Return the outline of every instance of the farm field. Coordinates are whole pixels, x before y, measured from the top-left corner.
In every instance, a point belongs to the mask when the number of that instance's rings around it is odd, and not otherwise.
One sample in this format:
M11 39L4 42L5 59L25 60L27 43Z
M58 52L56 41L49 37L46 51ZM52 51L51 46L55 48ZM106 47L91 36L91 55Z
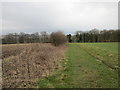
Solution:
M54 74L47 77L43 78L38 81L38 87L41 88L117 88L118 86L118 67L119 69L118 62L118 43L78 43L71 43L67 44L66 58L61 61L62 67L59 71L55 72Z
M2 81L3 79L2 86L4 88L29 88L36 87L38 79L45 76L48 76L50 72L56 71L60 66L60 64L59 63L62 58L64 58L64 52L66 47L62 46L56 47L52 45L49 43L36 43L32 44L10 44L2 45L2 56L0 57L2 60Z
M120 88L120 60L119 62L120 54L120 50L119 46L120 42L119 35L120 37L120 23L117 23L120 15L118 12L118 8L120 8L120 3L118 3L118 0L111 1L105 0L105 2L99 0L99 2L91 0L45 0L37 0L37 2L33 2L36 0L24 0L25 2L19 0L19 2L11 1L7 2L3 0L1 0L0 6L1 8L2 17L0 17L1 22L0 45L0 72L1 70L0 77L0 89L18 88L33 89L45 89L49 88L54 89L58 88L63 89L71 88L86 89L88 88L93 89L102 89L111 90Z

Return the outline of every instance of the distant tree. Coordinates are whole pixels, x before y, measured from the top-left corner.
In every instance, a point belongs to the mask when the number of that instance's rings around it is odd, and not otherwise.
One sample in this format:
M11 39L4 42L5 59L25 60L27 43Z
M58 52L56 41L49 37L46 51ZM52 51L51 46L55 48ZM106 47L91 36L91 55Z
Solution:
M89 30L90 36L90 41L93 42L98 42L98 40L99 30L98 30L96 28L92 29L90 32Z
M48 42L49 42L49 34L48 36L47 32L43 31L42 33L41 31L41 42L45 43Z
M20 31L19 38L19 42L21 43L25 43L26 39L25 37L25 33L21 32Z
M32 33L29 38L32 43L36 43L40 42L40 37L38 32L34 33Z
M51 32L50 39L52 44L56 46L58 46L66 43L67 41L67 39L64 33L60 32L53 32L52 34Z
M84 40L83 33L82 31L77 31L75 35L76 37L76 41L79 42L83 42L84 41L83 38Z
M13 33L10 33L6 35L5 36L2 40L2 43L5 44L15 44L16 43L16 39Z
M72 40L72 35L70 34L67 35L68 42L70 42L71 44Z
M76 39L79 44L80 41L80 35L78 31L76 34Z

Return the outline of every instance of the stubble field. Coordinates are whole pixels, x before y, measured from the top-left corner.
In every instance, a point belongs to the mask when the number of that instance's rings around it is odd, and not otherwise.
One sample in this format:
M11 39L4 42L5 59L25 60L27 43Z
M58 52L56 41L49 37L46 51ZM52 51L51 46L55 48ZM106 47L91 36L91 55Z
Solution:
M53 46L50 44L41 44L37 43L35 44L16 44L6 45L2 45L2 57L1 55L2 61L2 76L3 82L2 87L5 88L27 88L36 87L37 85L37 81L39 78L47 76L52 72L56 70L60 67L59 60L63 58L64 58L64 53L65 47L57 47Z

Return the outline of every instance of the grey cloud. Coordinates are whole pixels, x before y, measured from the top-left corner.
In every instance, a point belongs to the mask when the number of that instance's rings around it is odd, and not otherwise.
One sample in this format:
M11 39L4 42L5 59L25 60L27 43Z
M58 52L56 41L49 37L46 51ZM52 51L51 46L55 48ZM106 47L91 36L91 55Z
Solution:
M45 31L50 32L58 30L62 30L66 33L72 33L76 31L77 30L89 30L94 28L103 29L112 29L110 28L116 29L118 24L117 19L118 21L117 3L115 2L93 3L82 3L64 2L59 3L55 2L48 2L30 3L29 2L25 3L26 2L19 3L11 2L13 3L8 3L4 2L6 3L2 3L2 7L3 13L2 11L3 18L2 16L3 30L3 34L10 32L28 32L28 33Z

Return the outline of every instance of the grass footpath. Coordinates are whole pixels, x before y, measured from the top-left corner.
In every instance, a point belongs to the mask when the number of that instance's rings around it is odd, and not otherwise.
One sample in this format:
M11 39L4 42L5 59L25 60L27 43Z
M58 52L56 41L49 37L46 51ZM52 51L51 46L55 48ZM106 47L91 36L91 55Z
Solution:
M59 71L55 72L55 74L51 75L51 76L40 79L38 83L39 86L37 87L42 88L97 88L117 88L118 86L118 73L117 71L119 67L118 66L118 44L116 43L79 43L81 44L74 43L70 43L72 44L67 44L68 48L67 52L66 53L66 57L65 59L61 61L62 67Z

